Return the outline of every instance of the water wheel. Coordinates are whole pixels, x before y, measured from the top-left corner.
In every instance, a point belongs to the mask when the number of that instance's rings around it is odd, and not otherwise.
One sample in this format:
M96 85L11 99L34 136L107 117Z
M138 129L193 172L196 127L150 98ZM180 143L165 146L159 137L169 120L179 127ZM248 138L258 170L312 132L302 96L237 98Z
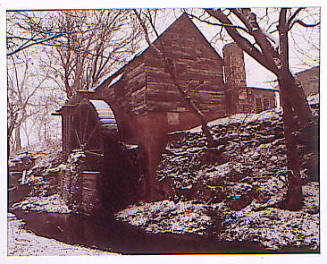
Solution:
M71 129L72 145L72 149L77 149L83 151L86 157L86 170L95 171L100 171L103 165L104 151L104 134L110 133L113 135L118 135L118 131L116 121L113 113L109 105L104 100L88 100L90 101L80 103L76 106L72 116Z
M113 113L109 105L104 100L87 100L77 104L71 116L70 130L71 144L72 152L76 151L80 151L85 155L79 161L79 167L80 171L77 177L72 177L70 187L71 200L70 203L76 206L78 212L82 212L85 214L91 214L101 208L103 201L103 195L109 188L106 183L111 177L106 168L106 163L111 163L115 156L111 156L105 153L108 142L113 142L113 145L119 145L117 124ZM106 186L105 190L102 186Z

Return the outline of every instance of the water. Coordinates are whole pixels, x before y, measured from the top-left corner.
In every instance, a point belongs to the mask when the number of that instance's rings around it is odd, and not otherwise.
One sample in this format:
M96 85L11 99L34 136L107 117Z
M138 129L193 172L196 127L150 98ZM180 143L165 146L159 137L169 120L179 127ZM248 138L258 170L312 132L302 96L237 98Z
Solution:
M36 234L44 237L51 238L70 244L76 244L107 251L125 254L196 254L229 253L263 253L268 251L255 243L233 242L221 242L217 241L213 238L193 235L180 235L167 233L163 234L154 234L146 233L140 229L127 224L115 221L109 216L103 215L95 216L91 216L68 214L62 214L38 212L25 212L16 209L13 213L19 218L24 219L26 224L25 229L31 230Z

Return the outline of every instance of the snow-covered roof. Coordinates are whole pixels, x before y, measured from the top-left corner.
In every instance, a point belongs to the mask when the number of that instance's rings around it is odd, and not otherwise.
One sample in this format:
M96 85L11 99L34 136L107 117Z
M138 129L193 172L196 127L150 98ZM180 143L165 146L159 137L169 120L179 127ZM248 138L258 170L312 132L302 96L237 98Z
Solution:
M278 92L279 90L275 88L263 87L246 87L249 89L254 89L265 90L269 90Z

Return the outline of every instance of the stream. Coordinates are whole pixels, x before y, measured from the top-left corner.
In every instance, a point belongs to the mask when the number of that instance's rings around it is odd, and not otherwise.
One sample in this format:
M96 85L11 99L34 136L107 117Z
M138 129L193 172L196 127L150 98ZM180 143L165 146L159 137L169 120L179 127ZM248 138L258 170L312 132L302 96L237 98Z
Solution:
M147 233L140 229L131 225L113 220L111 217L103 215L97 216L90 216L71 214L63 214L39 212L28 212L17 209L12 211L19 219L23 219L26 224L24 228L32 231L37 235L58 240L65 243L75 245L75 244L107 251L130 255L143 254L226 254L231 253L235 254L254 253L275 253L264 248L257 243L233 242L224 242L218 241L213 237L193 235L183 235L168 233Z

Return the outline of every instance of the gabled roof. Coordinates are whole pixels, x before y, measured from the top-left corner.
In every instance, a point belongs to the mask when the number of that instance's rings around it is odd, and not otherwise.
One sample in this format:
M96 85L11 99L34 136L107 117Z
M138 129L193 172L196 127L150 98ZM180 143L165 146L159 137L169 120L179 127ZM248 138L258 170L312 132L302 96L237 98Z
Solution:
M218 54L218 53L212 46L206 38L198 28L192 21L185 12L180 17L175 20L166 30L161 33L157 39L151 43L155 44L160 41L161 37L173 26L182 21L186 21L194 30L199 36L199 37L207 47L213 51L213 52L217 57L217 59L223 61L222 57ZM113 79L114 79L122 74L126 67L131 63L139 58L144 54L151 48L148 45L145 49L135 54L133 58L118 70L106 79L99 85L95 88L95 90L99 88L106 87L107 87L112 84Z

